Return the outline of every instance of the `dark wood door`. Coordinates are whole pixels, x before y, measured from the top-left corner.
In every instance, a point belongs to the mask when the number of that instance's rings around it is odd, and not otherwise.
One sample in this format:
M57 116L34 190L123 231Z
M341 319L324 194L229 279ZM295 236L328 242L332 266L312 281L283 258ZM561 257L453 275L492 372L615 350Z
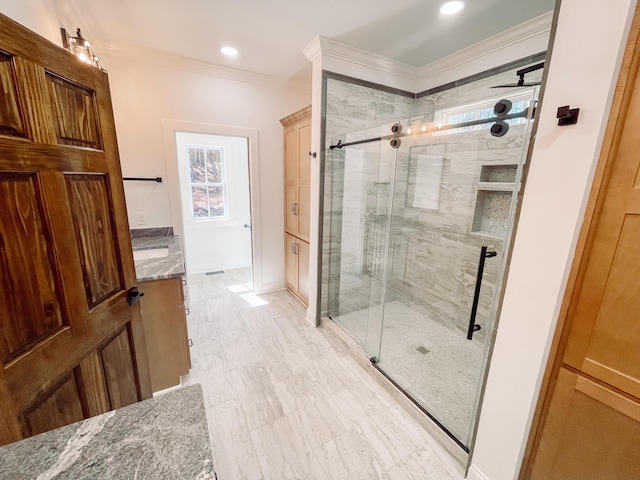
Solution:
M107 75L0 14L0 445L139 401L150 396L150 383L139 305L128 305L127 292L136 283Z

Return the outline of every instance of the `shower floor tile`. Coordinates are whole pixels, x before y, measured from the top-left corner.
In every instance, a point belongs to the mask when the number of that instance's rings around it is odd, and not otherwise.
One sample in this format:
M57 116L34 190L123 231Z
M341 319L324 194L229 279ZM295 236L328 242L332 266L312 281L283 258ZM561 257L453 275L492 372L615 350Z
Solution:
M484 350L479 343L468 341L462 332L452 330L434 321L427 316L414 310L397 299L385 305L382 341L378 365L452 433L464 443L468 443L469 430L474 420L474 406L479 385ZM336 322L360 343L367 335L367 325L370 320L374 331L382 316L382 305L334 317Z

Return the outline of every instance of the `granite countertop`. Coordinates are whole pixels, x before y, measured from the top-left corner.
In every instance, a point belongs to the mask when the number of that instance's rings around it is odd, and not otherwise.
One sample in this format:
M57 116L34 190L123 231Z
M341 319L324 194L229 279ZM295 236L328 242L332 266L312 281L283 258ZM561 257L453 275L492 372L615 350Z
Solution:
M200 480L215 480L215 475L201 385L193 385L141 402L23 440L0 448L0 479L14 480L51 479L59 480L106 479L113 480L126 479L164 480L169 479Z
M169 236L160 236L138 237L132 238L132 243L133 251L157 249L158 248L169 248L168 256L141 260L135 260L136 277L138 282L181 277L185 276L185 267L180 245L180 241L178 236L171 235Z

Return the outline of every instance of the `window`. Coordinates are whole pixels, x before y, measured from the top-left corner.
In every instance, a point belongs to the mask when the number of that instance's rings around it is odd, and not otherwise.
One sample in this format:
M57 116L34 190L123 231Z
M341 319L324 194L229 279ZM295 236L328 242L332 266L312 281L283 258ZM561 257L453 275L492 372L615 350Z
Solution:
M220 147L208 147L187 145L188 153L192 211L193 220L206 219L227 218L226 184L224 158L224 149Z
M510 114L519 113L523 111L530 106L532 98L532 92L528 89L527 91L484 100L470 104L457 106L436 111L434 115L434 121L436 125L449 125L494 117L494 106L499 100L506 99L510 100L513 105ZM464 127L436 132L436 135L443 135L490 128L491 123ZM526 119L522 118L507 120L507 122L510 126L526 123Z

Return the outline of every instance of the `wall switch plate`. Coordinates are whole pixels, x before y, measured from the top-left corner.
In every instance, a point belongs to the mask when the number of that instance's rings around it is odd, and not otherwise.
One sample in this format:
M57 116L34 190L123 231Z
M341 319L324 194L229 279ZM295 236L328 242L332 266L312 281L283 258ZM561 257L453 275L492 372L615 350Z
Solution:
M145 225L146 223L146 212L137 212L136 214L137 220L137 224L140 225Z

